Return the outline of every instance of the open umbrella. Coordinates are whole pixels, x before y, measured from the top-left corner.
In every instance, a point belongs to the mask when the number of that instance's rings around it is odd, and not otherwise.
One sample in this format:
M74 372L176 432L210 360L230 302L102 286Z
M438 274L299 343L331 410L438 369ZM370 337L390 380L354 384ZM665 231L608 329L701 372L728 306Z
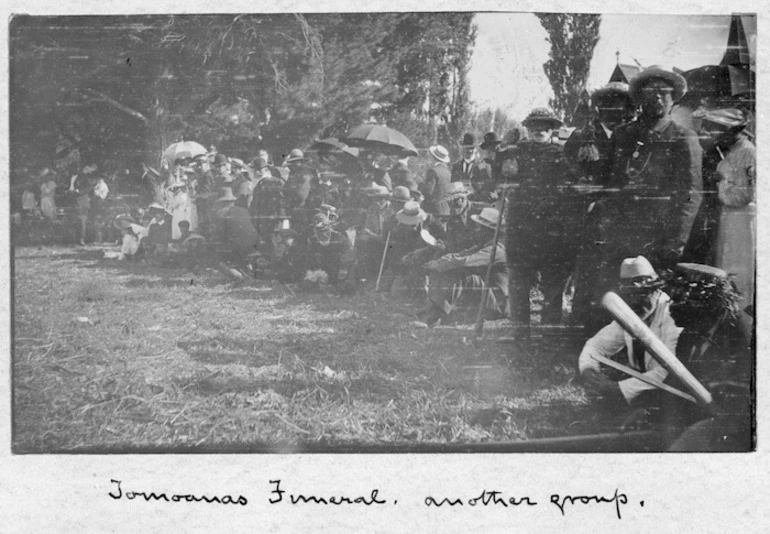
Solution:
M357 159L359 155L359 148L349 146L338 139L333 137L317 140L309 149L329 153L347 155Z
M171 164L173 164L176 159L191 159L197 156L206 154L209 152L200 144L193 141L180 141L172 144L164 150L162 157L163 159Z
M364 124L355 128L345 137L339 140L348 145L367 149L380 152L389 155L395 155L401 157L419 155L412 142L402 133L394 129L378 125Z

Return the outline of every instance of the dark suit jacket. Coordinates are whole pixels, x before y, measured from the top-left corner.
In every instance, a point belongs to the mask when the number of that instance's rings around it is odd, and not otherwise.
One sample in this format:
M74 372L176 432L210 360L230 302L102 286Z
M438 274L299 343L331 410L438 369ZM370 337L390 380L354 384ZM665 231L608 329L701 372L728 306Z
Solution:
M428 169L421 190L425 198L423 205L426 212L436 215L449 215L449 206L447 197L449 185L451 181L451 173L447 165L442 163L438 163Z

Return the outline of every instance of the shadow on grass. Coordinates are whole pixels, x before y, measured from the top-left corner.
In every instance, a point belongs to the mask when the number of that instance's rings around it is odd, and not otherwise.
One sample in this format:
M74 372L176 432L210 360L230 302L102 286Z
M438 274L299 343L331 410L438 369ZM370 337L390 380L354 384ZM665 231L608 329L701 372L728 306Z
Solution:
M241 340L223 336L216 336L207 339L192 341L178 341L177 346L185 350L192 359L205 363L222 365L239 364L254 367L261 367L277 363L278 355L285 344L265 339L256 341L250 340Z

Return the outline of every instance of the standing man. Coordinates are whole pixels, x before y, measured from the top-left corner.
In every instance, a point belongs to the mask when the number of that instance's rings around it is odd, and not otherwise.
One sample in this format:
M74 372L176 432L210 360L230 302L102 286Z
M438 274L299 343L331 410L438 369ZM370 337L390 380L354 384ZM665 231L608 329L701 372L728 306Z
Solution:
M508 260L511 271L511 318L515 329L524 338L529 337L530 307L530 289L538 282L545 297L543 322L560 323L562 313L562 294L568 275L572 271L578 250L576 235L577 222L582 214L581 210L559 186L567 183L570 177L569 166L563 157L561 147L553 141L552 133L563 123L547 108L535 108L522 123L528 128L530 140L518 144L515 154L518 171L516 177L517 186L509 195L507 218L507 244ZM571 216L576 209L577 217Z
M629 94L629 89L627 84L620 82L611 82L605 86L595 91L591 96L591 103L594 108L589 114L593 119L587 121L585 128L575 130L564 145L564 155L571 163L580 169L580 174L586 178L590 183L603 186L609 184L614 146L614 140L613 135L616 128L633 116L634 105Z
M472 188L474 192L479 193L488 192L494 189L494 184L492 180L491 166L478 156L476 149L476 137L470 133L466 133L460 145L463 158L452 166L451 182L462 182Z
M615 204L615 220L610 247L622 249L608 251L615 256L642 253L648 243L652 243L649 252L652 263L660 267L670 267L678 261L688 240L702 197L702 151L696 134L673 120L671 114L672 106L686 94L687 82L681 75L659 66L653 66L644 70L631 81L630 94L634 102L642 107L638 121L628 123L617 128L610 185L623 189Z
M84 165L80 174L72 176L70 183L69 192L76 194L76 205L79 222L78 233L78 244L84 247L88 220L91 207L91 200L94 187L96 183L96 178L95 174L98 168L97 163L90 163Z
M423 203L425 211L431 214L441 216L450 214L447 196L449 185L451 182L451 172L448 166L450 162L449 154L446 148L440 145L430 146L429 150L432 160L429 165L421 191L425 199Z

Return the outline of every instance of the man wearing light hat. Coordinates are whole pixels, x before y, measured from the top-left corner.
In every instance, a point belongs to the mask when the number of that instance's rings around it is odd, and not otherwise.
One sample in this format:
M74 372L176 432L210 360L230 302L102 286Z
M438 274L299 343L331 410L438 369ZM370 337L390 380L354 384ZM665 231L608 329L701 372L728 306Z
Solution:
M354 276L354 258L351 252L350 242L345 232L337 232L332 229L333 222L326 213L316 213L312 220L314 232L308 241L308 246L306 270L311 271L321 270L327 273L329 285L336 286Z
M449 207L447 199L447 193L451 179L451 172L449 168L450 158L449 154L446 148L440 145L435 145L428 148L431 159L424 181L421 187L421 191L424 196L423 206L426 212L435 215L449 215Z
M702 197L702 151L696 134L673 120L671 114L672 106L686 94L687 84L682 75L660 66L652 66L645 69L630 81L629 93L634 102L642 108L637 120L617 127L615 135L616 139L610 185L621 188L623 192L614 199L614 221L615 227L611 227L609 248L614 258L642 253L652 242L652 249L647 253L654 266L669 267L678 261L688 240Z
M603 400L610 406L616 407L620 402L632 405L644 405L651 401L649 392L657 391L656 387L632 377L625 377L619 381L612 380L602 372L601 364L591 356L597 355L612 359L622 353L620 362L650 378L662 383L669 373L645 350L643 345L632 337L616 320L598 332L586 342L579 357L579 370L589 396ZM676 325L669 312L670 298L660 290L661 281L649 261L643 255L633 258L627 258L621 263L618 293L634 312L649 326L652 331L671 351L675 351L680 329Z
M448 199L450 210L450 215L443 225L442 231L439 236L441 243L441 247L445 253L458 252L472 247L478 240L476 225L472 224L471 215L471 204L468 199L470 193L462 181L449 184Z
M500 213L496 208L488 207L483 209L479 215L471 215L471 219L479 226L481 233L478 240L480 245L455 253L446 254L435 260L425 263L424 267L429 274L430 280L428 292L429 305L418 313L418 318L429 326L435 326L439 321L449 322L456 318L451 316L462 304L469 292L474 292L485 288L484 280L494 246L494 233L499 224ZM508 273L505 260L506 255L504 243L500 240L497 245L492 273L491 286L487 301L487 312L496 318L503 315L506 311L508 287Z

